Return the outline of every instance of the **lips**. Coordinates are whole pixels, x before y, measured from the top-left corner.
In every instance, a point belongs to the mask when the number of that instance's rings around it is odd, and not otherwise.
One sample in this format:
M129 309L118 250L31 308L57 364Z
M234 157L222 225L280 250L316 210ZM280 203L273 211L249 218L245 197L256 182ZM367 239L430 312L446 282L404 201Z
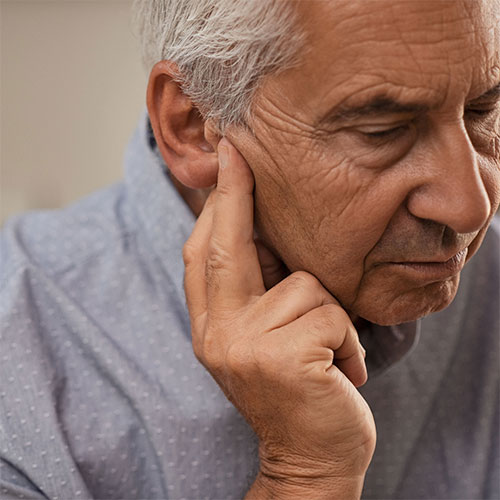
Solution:
M467 247L447 259L436 258L432 260L395 262L388 263L389 266L393 267L395 271L403 273L409 277L419 281L433 282L448 279L458 274L463 269L468 251Z

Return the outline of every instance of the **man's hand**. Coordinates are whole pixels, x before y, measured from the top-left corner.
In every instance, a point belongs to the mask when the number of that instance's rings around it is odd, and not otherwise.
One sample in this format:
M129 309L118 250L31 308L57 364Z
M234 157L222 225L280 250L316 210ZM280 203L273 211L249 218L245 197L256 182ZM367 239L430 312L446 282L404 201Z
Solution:
M184 249L186 295L190 314L194 352L232 402L249 422L259 438L260 473L248 496L269 497L354 498L360 495L365 474L375 447L376 434L371 410L355 388L365 383L367 376L363 353L356 332L347 314L314 276L305 272L292 273L267 291L265 285L253 236L253 176L246 162L226 138L218 146L220 167L217 187L208 200Z

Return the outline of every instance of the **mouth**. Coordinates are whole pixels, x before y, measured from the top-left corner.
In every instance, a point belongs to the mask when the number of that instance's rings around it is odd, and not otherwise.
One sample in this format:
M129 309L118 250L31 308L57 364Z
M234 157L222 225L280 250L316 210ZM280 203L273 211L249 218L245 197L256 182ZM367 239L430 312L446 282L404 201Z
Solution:
M419 281L431 283L448 279L460 273L464 266L468 252L467 247L447 259L438 259L426 261L415 261L389 262L388 265L403 273L409 277Z

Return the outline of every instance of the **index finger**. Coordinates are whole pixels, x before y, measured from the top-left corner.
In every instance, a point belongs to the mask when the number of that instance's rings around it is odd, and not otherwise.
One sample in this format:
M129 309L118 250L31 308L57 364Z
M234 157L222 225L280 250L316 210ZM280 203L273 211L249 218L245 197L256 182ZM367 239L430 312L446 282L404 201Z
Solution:
M215 193L213 190L209 196L190 236L183 247L183 257L185 266L184 287L186 299L191 321L193 338L196 333L204 330L204 320L207 310L207 292L205 278L205 270L208 242L210 238L212 225L214 198Z
M253 239L254 203L253 195L254 181L253 175L245 160L233 145L225 138L218 144L219 164L218 179L215 198L213 223L207 258L207 278L209 309L215 307L223 310L238 308L248 303L252 297L262 295L265 291L256 247Z

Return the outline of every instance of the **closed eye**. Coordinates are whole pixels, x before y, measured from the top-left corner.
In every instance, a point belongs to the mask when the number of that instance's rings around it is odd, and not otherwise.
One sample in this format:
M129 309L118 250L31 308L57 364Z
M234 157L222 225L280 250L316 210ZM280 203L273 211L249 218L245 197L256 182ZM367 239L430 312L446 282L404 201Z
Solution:
M486 117L494 112L499 111L500 107L500 98L498 99L494 99L482 100L478 102L473 102L466 106L464 110L464 115L468 115L472 117Z
M465 110L465 114L467 115L471 115L475 117L485 117L494 112L497 108L495 107L490 107L488 108L466 108Z
M366 138L371 139L387 139L394 138L408 130L408 124L403 124L405 125L400 125L386 129L376 130L365 130L361 129L359 130Z

